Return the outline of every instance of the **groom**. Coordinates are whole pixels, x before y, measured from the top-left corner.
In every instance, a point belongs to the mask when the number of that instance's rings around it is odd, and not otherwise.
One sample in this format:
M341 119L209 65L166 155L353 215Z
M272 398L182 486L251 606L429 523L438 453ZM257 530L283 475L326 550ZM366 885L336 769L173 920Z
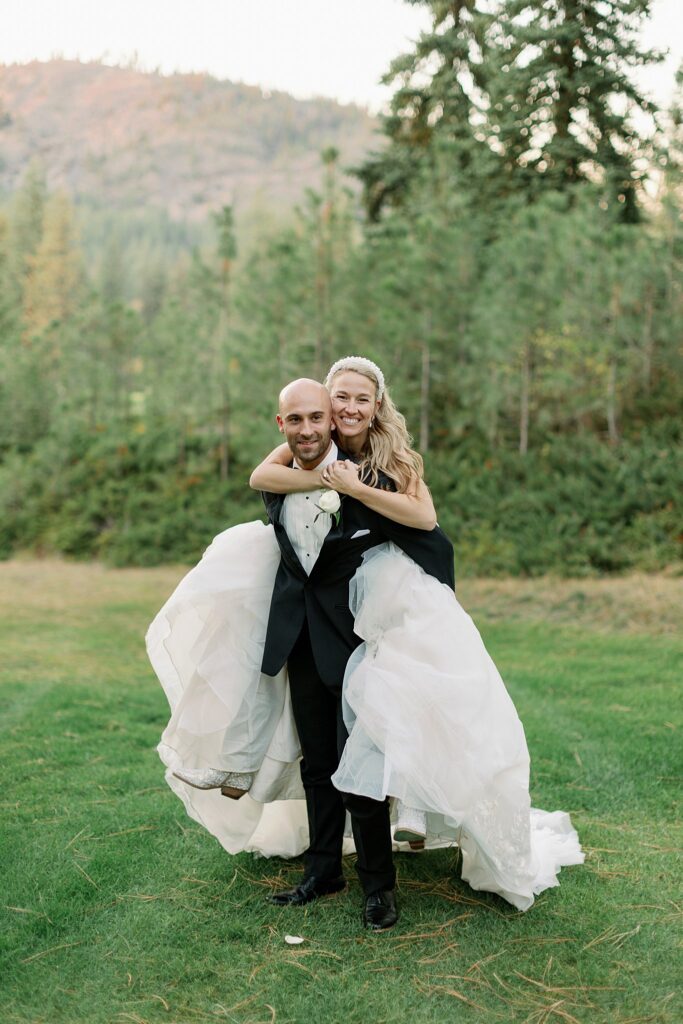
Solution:
M350 812L357 857L356 867L365 895L363 921L367 927L378 931L393 926L398 918L394 893L395 882L388 802L339 792L331 782L347 737L341 710L342 683L348 658L362 640L353 632L354 620L350 611L348 585L368 548L393 540L427 572L453 588L453 547L439 528L424 532L394 523L349 496L343 496L339 515L319 510L321 491L314 490L286 495L263 493L264 501L281 550L281 560L275 582L266 636L262 672L273 677L287 663L293 712L302 748L301 775L306 797L311 845L304 855L304 879L293 889L271 895L274 905L301 905L345 888L341 859L346 810ZM277 422L292 452L294 467L305 473L347 457L331 439L332 419L328 390L313 380L299 379L286 386L281 393Z

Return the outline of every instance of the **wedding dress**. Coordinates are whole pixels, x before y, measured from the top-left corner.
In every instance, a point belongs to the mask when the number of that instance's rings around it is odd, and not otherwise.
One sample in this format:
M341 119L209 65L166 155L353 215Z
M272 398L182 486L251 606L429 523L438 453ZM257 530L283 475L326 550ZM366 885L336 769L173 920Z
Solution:
M536 894L556 884L559 867L583 863L583 854L567 813L531 809L529 795L529 757L523 728L502 680L473 623L449 589L427 574L393 544L385 544L368 551L349 588L356 634L364 640L348 663L343 690L343 709L349 737L333 782L339 789L381 799L390 796L404 803L425 823L426 848L458 845L462 855L462 877L475 889L496 892L522 911L530 908ZM284 669L276 678L259 673L270 601L280 554L272 527L256 522L234 527L217 536L197 566L185 577L153 621L147 636L148 655L168 697L172 714L158 747L169 785L184 802L188 815L202 824L231 853L250 851L267 856L298 856L308 845L306 808L298 767L300 753ZM178 768L208 768L255 774L250 791L236 803L221 796L219 790L194 790L172 775Z

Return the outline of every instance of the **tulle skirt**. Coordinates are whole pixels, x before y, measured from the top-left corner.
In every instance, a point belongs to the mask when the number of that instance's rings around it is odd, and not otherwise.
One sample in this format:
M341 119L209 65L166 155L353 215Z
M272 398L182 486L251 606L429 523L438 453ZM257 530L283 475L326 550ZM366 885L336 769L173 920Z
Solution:
M299 770L300 746L293 719L285 669L275 678L260 673L269 608L280 555L273 528L256 521L234 527L216 536L198 564L183 579L152 622L146 637L148 655L170 703L171 717L157 749L166 770L166 782L182 801L189 816L204 826L230 854L248 850L268 856L297 857L308 845L307 817ZM250 793L236 802L224 798L218 789L205 791L189 787L172 774L178 768L211 768L256 774Z
M439 583L390 543L368 551L351 584L349 597L357 634L364 641L349 660L343 686L343 709L349 737L333 782L341 790L380 799L390 796L426 815L426 848L458 844L462 855L462 876L473 888L497 893L521 910L529 909L536 894L556 884L559 867L584 862L578 839L567 814L529 807L529 757L523 728L501 678L472 621L446 586ZM272 528L257 522L234 527L217 536L199 563L184 579L153 621L147 636L148 653L173 711L158 748L169 785L184 802L188 815L201 823L232 854L246 849L266 856L297 856L308 844L306 809L298 768L300 749L292 715L285 669L275 678L260 673L271 596L280 553ZM236 803L221 796L219 790L194 790L171 774L180 767L255 773L250 792Z

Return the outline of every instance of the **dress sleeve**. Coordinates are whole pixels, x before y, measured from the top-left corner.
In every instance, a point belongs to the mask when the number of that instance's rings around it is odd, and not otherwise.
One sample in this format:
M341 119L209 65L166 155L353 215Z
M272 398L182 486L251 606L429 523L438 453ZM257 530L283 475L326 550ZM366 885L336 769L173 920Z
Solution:
M437 526L431 531L419 530L396 523L384 517L379 517L381 524L381 528L386 540L393 542L420 566L426 572L451 589L455 590L454 559L454 551L452 543L441 528Z
M454 561L454 551L452 543L438 525L431 531L419 530L393 521L376 513L380 526L386 540L394 542L426 572L451 589L455 590ZM376 487L396 492L396 487L393 480L380 471Z

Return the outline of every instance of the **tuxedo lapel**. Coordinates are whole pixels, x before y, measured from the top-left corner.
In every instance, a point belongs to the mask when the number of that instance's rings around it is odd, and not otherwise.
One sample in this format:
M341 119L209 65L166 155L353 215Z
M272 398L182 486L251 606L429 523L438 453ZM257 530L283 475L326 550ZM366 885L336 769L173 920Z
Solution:
M271 494L273 493L267 495L267 508L269 516L273 525L280 524L282 511L283 510L285 494Z

